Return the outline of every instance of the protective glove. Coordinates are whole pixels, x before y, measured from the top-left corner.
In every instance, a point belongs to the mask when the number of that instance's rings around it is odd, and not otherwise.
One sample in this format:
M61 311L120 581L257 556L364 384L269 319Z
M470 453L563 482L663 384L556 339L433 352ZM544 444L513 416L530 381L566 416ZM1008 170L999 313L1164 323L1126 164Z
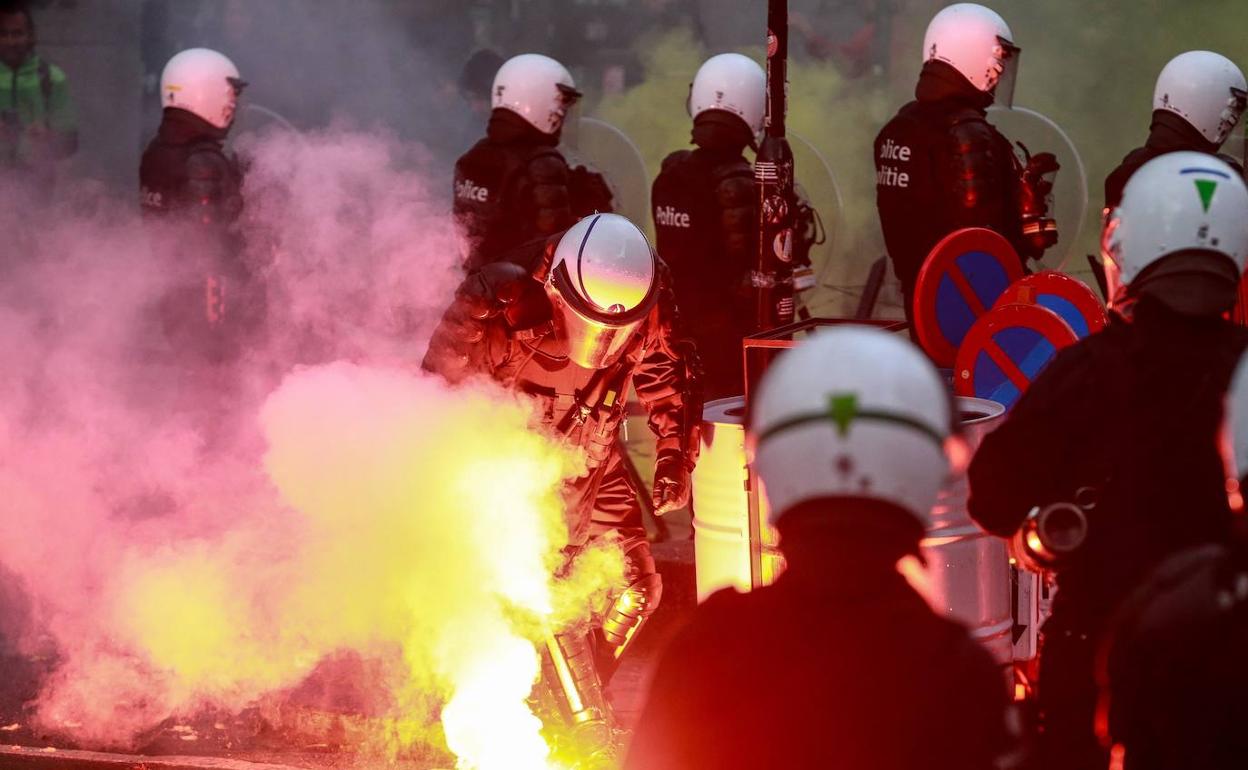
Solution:
M1051 213L1054 177L1060 167L1055 155L1047 152L1031 155L1023 143L1018 143L1023 150L1026 160L1022 170L1019 189L1022 231L1028 258L1040 259L1046 250L1056 244L1059 239L1057 224Z
M691 477L684 456L678 452L665 452L656 458L653 491L654 515L660 516L687 506L691 496Z

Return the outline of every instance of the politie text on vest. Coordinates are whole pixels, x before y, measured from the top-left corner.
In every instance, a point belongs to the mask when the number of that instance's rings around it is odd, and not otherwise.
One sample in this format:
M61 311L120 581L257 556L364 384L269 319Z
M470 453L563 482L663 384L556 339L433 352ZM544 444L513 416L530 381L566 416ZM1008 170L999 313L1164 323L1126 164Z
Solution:
M655 220L660 225L679 228L691 228L691 218L688 213L680 211L669 205L667 206L657 206L655 210Z
M876 174L877 186L907 188L910 182L910 176L908 172L900 171L892 165L882 164ZM911 159L912 151L908 145L901 145L888 138L880 149L879 159L883 161L899 161L907 164Z

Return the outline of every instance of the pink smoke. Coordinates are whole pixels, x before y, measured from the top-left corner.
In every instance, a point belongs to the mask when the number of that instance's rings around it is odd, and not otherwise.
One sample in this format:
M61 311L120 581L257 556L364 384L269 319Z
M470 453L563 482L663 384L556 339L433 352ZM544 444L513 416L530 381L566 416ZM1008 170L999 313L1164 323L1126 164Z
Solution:
M27 653L54 651L59 666L40 697L40 718L89 745L124 745L163 718L201 702L203 694L172 692L160 673L127 652L130 641L118 632L112 593L137 555L151 563L196 552L230 555L257 572L248 576L261 586L291 577L282 573L306 528L276 490L261 461L268 446L258 418L262 404L289 372L341 360L415 375L425 342L459 279L459 243L446 211L445 180L427 178L418 151L384 135L332 130L310 134L270 133L238 142L250 161L240 233L248 246L243 259L267 284L270 312L266 336L233 365L195 370L156 355L164 341L156 307L182 281L196 276L198 245L178 230L144 225L131 202L86 184L46 206L34 206L17 186L0 187L0 230L7 238L0 267L0 464L0 579L18 584L29 602L29 612L0 617L0 635ZM256 696L255 688L211 694L215 705L238 709ZM277 686L293 686L315 659L292 666ZM263 612L251 596L238 611ZM454 398L432 384L429 398ZM112 704L97 701L109 689L119 695Z

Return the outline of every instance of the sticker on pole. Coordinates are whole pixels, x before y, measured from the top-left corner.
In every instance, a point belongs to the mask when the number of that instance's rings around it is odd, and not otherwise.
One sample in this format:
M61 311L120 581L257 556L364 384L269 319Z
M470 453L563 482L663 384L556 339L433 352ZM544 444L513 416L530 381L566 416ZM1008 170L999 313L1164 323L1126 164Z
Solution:
M947 367L953 365L960 345L973 325L1024 272L1018 254L1005 238L994 231L983 228L964 228L948 235L934 247L920 270L916 283L913 318L918 342L938 366Z
M1030 384L1053 359L1059 350L1076 342L1077 338L1071 327L1054 312L1038 304L1008 304L994 308L976 321L959 349L954 370L954 389L958 395L978 397L998 402L1008 408L1014 404Z
M1054 312L1068 324L1077 337L1081 339L1104 328L1108 320L1106 310L1094 292L1080 281L1066 274L1055 271L1043 271L1022 278L1012 284L997 301L994 307L1009 304L1038 305Z

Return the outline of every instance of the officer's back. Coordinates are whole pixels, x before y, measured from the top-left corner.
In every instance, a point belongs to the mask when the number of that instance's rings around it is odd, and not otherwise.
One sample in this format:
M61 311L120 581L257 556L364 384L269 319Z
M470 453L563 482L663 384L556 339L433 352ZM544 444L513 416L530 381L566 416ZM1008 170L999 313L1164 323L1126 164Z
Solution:
M842 770L910 770L916 767L985 770L1009 747L1005 724L1006 692L1003 672L959 624L936 614L897 571L899 559L917 556L931 506L950 468L943 448L953 429L951 404L944 384L920 351L898 336L869 328L848 326L822 332L780 357L761 381L750 429L756 447L754 469L764 483L787 568L775 583L744 594L728 589L708 597L662 655L634 737L627 767L642 770L693 768L827 767Z
M610 210L611 193L601 176L582 167L571 169L557 147L568 111L580 97L570 74L558 61L538 54L522 54L506 61L495 76L487 135L456 162L453 185L453 213L465 236L467 249L466 268L469 272L487 263L508 259L510 252L526 243L569 229L583 214Z
M140 203L145 216L162 229L167 287L153 312L151 335L162 355L186 362L216 364L237 359L245 345L261 331L267 307L265 290L242 259L243 244L235 226L242 209L242 175L236 159L226 154L223 144L234 121L238 97L244 84L235 65L223 53L195 47L172 56L161 74L161 91L163 108L161 125L142 156L140 167Z
M765 96L765 75L759 65L741 54L720 54L706 61L695 76L690 95L695 149L675 151L665 159L653 185L651 199L658 252L670 268L676 300L703 364L709 399L741 394L743 386L741 339L751 330L753 312L749 284L750 268L756 259L758 230L756 191L752 168L743 155L744 148L753 145L762 125Z
M236 161L224 153L223 144L234 121L238 95L244 85L234 64L225 56L209 49L195 48L181 52L170 59L162 74L162 120L156 135L144 151L140 165L141 206L146 215L174 216L223 229L236 219L241 209L241 175Z
M1109 211L1120 203L1124 187L1132 175L1149 160L1170 152L1191 151L1217 155L1245 109L1245 99L1248 95L1248 82L1238 67L1226 57L1207 51L1188 51L1173 58L1159 74L1154 90L1152 120L1146 144L1131 151L1107 177L1104 184L1105 211ZM1220 159L1230 164L1242 173L1239 163L1228 156L1219 155Z
M1248 214L1248 190L1235 170L1210 156L1188 152L1167 154L1150 161L1133 176L1106 228L1105 251L1112 317L1109 327L1062 351L1017 402L1006 422L986 437L970 466L968 512L989 531L1006 538L1014 534L1029 515L1053 503L1076 503L1086 508L1087 540L1058 567L1058 589L1051 616L1043 628L1038 699L1043 726L1038 747L1047 768L1104 768L1108 758L1092 732L1097 692L1093 675L1097 649L1112 611L1149 568L1179 549L1226 540L1231 530L1217 440L1223 398L1237 359L1248 345L1248 331L1222 318L1234 303L1248 245L1243 223Z
M1050 228L1030 239L1023 236L1021 169L1009 141L987 121L986 110L995 101L1008 104L1012 96L1012 78L1019 52L1003 19L989 8L962 2L944 9L932 19L925 36L924 62L912 102L908 103L878 134L874 147L878 212L888 252L903 293L907 318L913 313L912 302L919 271L932 248L947 234L964 227L987 227L1009 239L1022 258L1037 257L1056 240L1056 231L1039 207L1049 189L1036 189L1029 197L1037 207L1036 218L1047 222Z

